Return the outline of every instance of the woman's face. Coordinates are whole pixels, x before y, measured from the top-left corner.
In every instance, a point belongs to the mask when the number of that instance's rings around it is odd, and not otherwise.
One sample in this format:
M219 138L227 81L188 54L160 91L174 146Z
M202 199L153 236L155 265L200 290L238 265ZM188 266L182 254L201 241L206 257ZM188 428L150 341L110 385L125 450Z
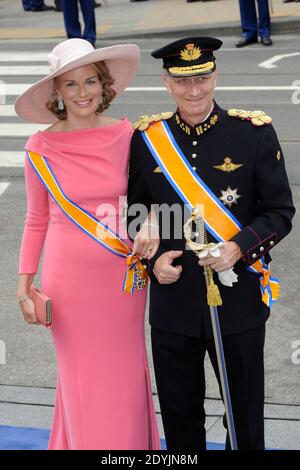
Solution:
M57 90L57 94L62 97L66 108L68 117L79 117L77 118L89 117L95 113L99 105L102 101L102 85L96 70L92 65L86 65L63 74L59 79Z

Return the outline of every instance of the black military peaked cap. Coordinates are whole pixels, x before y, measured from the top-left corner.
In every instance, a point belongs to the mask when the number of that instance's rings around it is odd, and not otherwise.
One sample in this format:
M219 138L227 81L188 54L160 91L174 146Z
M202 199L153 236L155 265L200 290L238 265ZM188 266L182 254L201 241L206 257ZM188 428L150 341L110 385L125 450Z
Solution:
M171 76L185 77L197 75L208 74L215 70L215 58L212 51L218 50L223 43L221 40L210 37L192 37L190 38L184 38L171 43L161 48L155 50L151 53L152 57L163 59L163 66Z

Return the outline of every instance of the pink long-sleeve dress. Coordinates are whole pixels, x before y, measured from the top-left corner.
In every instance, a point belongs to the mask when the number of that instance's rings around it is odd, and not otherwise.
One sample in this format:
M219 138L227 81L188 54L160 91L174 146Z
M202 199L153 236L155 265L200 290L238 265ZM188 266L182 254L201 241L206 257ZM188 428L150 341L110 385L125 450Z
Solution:
M144 335L145 289L131 295L122 291L122 287L126 268L124 259L108 251L79 229L62 211L52 198L26 158L25 163L26 190L28 207L20 254L19 273L36 273L43 245L42 289L53 301L54 320L52 332L55 347L58 370L55 409L48 449L159 449L160 445L152 399ZM99 219L99 206L108 208L105 222L109 225L115 222L114 211L118 215L120 211L119 197L127 194L128 157L132 128L128 120L124 119L102 127L64 132L38 132L28 139L26 149L44 155L65 194L75 203Z

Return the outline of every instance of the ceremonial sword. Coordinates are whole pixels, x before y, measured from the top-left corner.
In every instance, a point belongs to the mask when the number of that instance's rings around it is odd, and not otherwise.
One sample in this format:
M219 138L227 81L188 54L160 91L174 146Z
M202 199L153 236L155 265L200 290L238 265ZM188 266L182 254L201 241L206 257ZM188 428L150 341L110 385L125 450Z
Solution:
M230 442L232 450L238 450L237 445L235 429L231 401L225 360L218 314L218 306L222 305L222 301L218 287L214 282L213 277L213 269L209 266L204 266L204 272L207 290L207 300L210 312L215 347L222 392L225 411ZM197 256L205 250L215 247L216 243L207 243L207 236L200 206L193 209L191 216L183 226L184 234L188 247L192 249ZM192 226L193 221L196 226L195 236L201 243L192 240Z

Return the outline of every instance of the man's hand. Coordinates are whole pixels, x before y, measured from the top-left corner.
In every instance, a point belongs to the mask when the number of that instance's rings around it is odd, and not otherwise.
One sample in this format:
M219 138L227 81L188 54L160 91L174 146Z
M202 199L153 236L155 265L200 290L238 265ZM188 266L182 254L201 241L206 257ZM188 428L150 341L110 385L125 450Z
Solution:
M164 253L159 257L155 263L153 271L160 284L170 284L176 282L179 278L181 274L182 270L182 266L172 266L172 263L175 258L182 256L183 252L181 251L176 251L172 250Z
M238 260L244 256L240 248L237 243L230 241L225 243L220 248L220 257L214 257L210 254L204 258L202 258L197 262L201 266L211 266L212 269L217 272L222 272L227 270L233 267Z

